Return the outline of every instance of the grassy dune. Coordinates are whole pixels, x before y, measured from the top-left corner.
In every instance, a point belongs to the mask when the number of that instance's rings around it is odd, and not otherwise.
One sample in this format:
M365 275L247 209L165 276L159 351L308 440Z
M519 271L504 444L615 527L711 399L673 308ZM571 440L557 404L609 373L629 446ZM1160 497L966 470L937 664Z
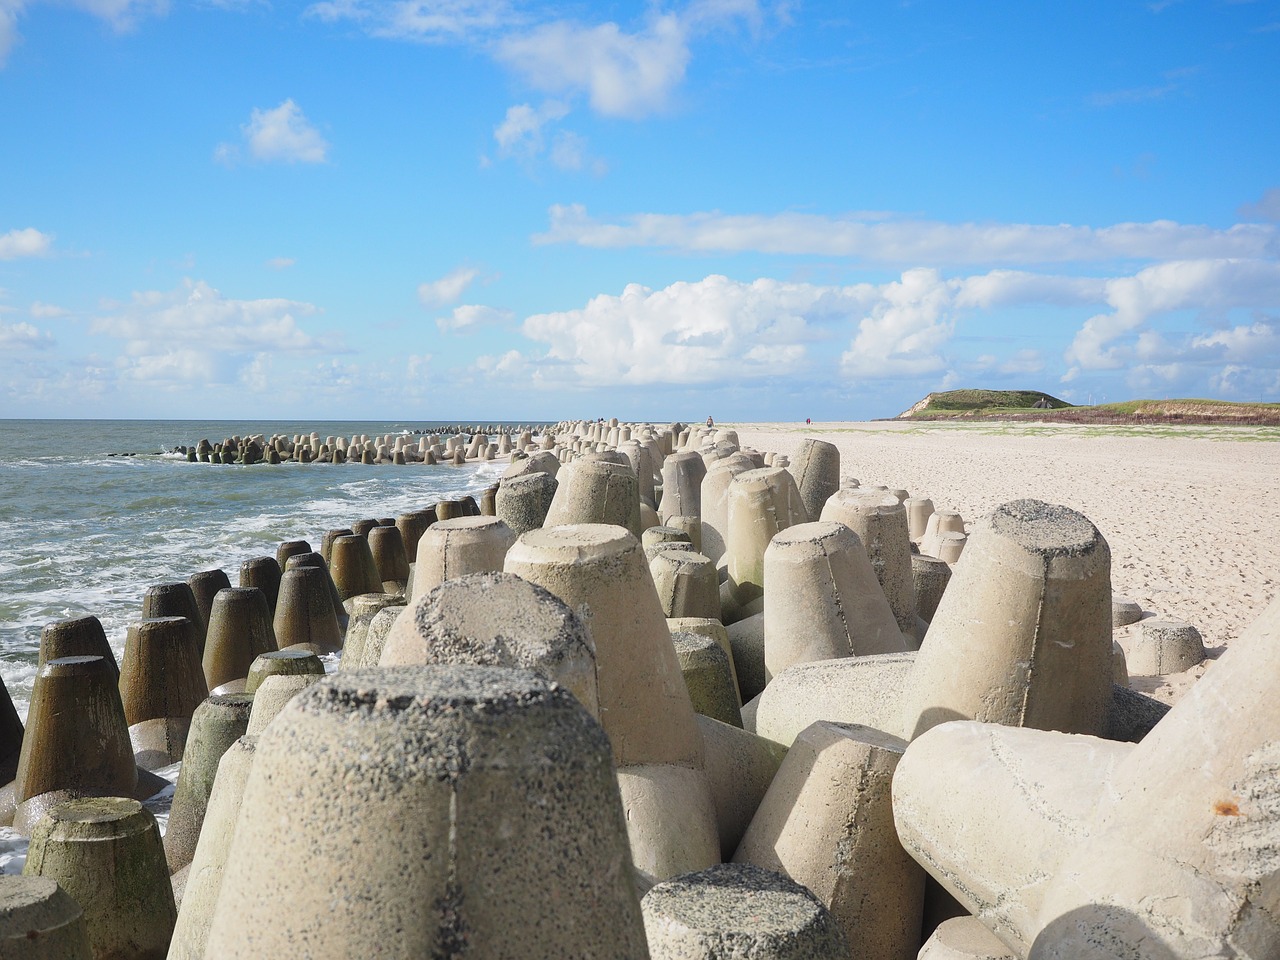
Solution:
M900 415L898 419L925 420L1037 420L1065 423L1127 424L1183 424L1280 425L1280 403L1243 403L1204 399L1135 400L1088 406L1074 406L1050 395L1036 391L956 390L931 394ZM1040 400L1047 401L1049 408L1037 408L1033 405Z

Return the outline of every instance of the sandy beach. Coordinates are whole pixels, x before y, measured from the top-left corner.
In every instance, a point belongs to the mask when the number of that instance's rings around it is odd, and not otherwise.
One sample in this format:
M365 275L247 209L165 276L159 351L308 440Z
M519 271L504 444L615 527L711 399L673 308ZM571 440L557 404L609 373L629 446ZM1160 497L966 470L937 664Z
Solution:
M957 509L969 524L1002 502L1026 497L1064 505L1082 512L1100 529L1111 547L1113 594L1137 601L1148 614L1185 621L1199 628L1211 658L1220 654L1275 598L1280 572L1274 541L1280 525L1280 432L1272 428L1186 427L1098 427L1000 423L970 424L877 421L800 424L732 423L744 445L791 455L806 436L828 441L840 448L842 477L908 489L912 496L930 496L938 509ZM1171 701L1211 665L1210 661L1184 675L1132 679L1134 688Z

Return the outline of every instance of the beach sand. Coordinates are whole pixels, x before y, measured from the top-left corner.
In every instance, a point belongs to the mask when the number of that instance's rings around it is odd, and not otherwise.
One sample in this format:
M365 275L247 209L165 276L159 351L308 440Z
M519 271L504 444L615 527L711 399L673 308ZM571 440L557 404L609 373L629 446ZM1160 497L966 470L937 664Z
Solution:
M958 509L968 524L1005 501L1028 498L1069 506L1087 516L1104 535L1111 549L1113 595L1138 601L1146 614L1185 621L1199 628L1211 658L1218 656L1276 597L1280 570L1276 549L1280 518L1280 432L1273 428L1195 427L1111 427L1008 423L967 424L883 422L799 424L722 424L737 430L742 445L791 455L806 436L828 441L840 448L842 477L909 490L912 496L931 497L937 509ZM1171 703L1212 665L1212 659L1182 675L1131 678L1131 687ZM1137 626L1116 631L1121 640Z

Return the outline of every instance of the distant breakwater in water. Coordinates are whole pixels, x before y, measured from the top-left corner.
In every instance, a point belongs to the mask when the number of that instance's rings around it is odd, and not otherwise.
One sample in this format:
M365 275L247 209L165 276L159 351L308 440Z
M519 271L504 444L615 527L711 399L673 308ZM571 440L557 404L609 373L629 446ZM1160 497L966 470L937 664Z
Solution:
M273 553L281 540L306 539L317 545L323 532L364 517L392 516L444 499L476 496L496 481L505 463L476 458L461 465L385 464L368 471L355 464L316 470L292 460L277 468L201 467L170 451L209 438L282 435L358 436L459 436L457 423L403 421L322 422L3 420L0 427L0 675L24 718L35 673L41 628L48 622L88 615L100 618L116 656L122 655L127 625L140 617L143 594L152 584L185 579L198 571L221 568L233 577L247 558ZM521 423L494 423L493 438L519 430Z

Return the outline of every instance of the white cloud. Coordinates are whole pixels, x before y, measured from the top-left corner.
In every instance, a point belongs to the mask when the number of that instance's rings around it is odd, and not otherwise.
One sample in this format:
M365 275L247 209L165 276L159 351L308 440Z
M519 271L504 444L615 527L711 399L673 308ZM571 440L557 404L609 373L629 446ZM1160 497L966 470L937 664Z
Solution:
M838 217L800 213L729 215L713 212L686 214L635 214L613 224L596 220L580 205L555 205L549 209L550 229L533 237L535 244L569 243L598 248L652 247L690 252L748 252L849 257L868 262L928 264L1021 264L1098 261L1120 259L1182 259L1228 257L1263 257L1280 255L1280 230L1267 224L1237 224L1225 230L1164 220L1145 223L1124 223L1098 228L1065 224L947 223L932 221Z
M168 12L168 0L70 0L69 5L105 21L119 34L133 29L141 18L152 15L163 16ZM0 69L6 64L8 56L20 38L17 26L18 19L32 4L21 0L0 0Z
M589 386L634 385L661 383L700 383L787 375L805 367L809 360L809 343L831 334L822 328L844 322L874 296L870 285L840 288L762 279L748 284L714 275L694 283L678 282L658 291L632 283L619 296L599 295L581 309L530 316L521 327L524 335L548 346L545 362L534 375L535 381L552 377L575 380Z
M54 319L63 318L69 316L71 312L64 308L54 305L37 301L32 303L29 309L32 316L38 319Z
M520 104L509 107L502 123L494 128L494 136L502 153L508 155L519 155L536 156L545 150L544 127L549 123L563 118L569 111L568 106L557 100L549 100L536 108L528 104Z
M325 163L330 145L310 122L292 99L286 99L277 107L270 109L253 108L248 124L242 125L241 130L248 153L253 159L264 162L307 163ZM223 142L214 149L215 162L231 165L240 159L240 146Z
M943 281L936 269L916 268L903 273L901 280L880 287L878 299L868 314L859 321L858 332L849 349L841 356L840 367L846 375L860 379L913 378L940 371L947 365L939 350L952 336L954 329L954 287Z
M0 234L0 260L11 260L26 257L38 257L48 255L52 249L53 237L33 228L13 229L4 234Z
M28 323L20 322L15 324L6 324L0 323L0 349L10 350L23 349L43 349L53 346L55 341L51 335Z
M296 319L319 312L312 304L276 298L252 300L229 299L203 281L186 280L178 290L138 292L117 314L96 318L90 325L91 333L124 340L124 355L117 361L122 376L150 380L192 380L196 382L234 382L260 354L307 353L330 347L303 331Z
M1200 260L1168 262L1149 267L1132 276L1111 279L1106 282L1105 302L1113 309L1110 313L1097 314L1086 320L1066 352L1065 358L1072 367L1089 370L1116 369L1129 363L1137 346L1126 338L1137 333L1151 317L1177 310L1196 310L1210 317L1220 317L1232 309L1280 307L1280 262L1257 260ZM1150 353L1151 341L1144 347Z
M687 28L675 14L664 14L654 16L644 29L630 34L613 22L591 25L560 21L540 25L524 35L504 38L497 46L497 56L536 89L556 94L585 94L595 112L608 116L639 118L667 109L673 90L682 82L690 57Z
M295 258L287 257L275 257L267 260L266 265L274 270L283 270L294 266L297 262Z
M515 319L514 313L510 310L482 305L461 305L454 308L449 317L437 318L436 322L441 332L469 330L482 326L495 326L509 323Z
M458 300L480 274L476 268L459 267L439 279L420 284L417 291L420 302L426 307L431 308L447 305Z
M569 114L569 107L561 101L548 100L536 108L528 104L520 104L509 107L503 121L494 128L494 136L502 156L519 158L525 161L532 161L546 155L557 169L570 172L587 170L598 176L606 173L607 165L603 160L589 155L586 138L574 131L554 128L554 124Z
M330 23L345 20L357 23L372 36L428 43L478 42L493 31L520 23L524 19L507 0L384 0L328 0L308 6L306 14Z
M1280 221L1280 186L1266 190L1258 201L1242 206L1239 211L1242 216L1253 219L1260 219L1274 221Z

